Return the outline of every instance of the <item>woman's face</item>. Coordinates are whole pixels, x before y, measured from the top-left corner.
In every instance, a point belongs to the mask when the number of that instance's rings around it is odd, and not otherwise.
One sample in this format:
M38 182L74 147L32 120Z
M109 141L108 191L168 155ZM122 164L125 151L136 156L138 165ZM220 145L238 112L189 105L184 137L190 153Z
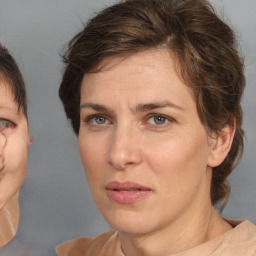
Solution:
M14 101L14 97L10 87L8 83L4 79L0 79L0 149L0 208L19 190L24 180L26 171L27 163L27 151L29 139L28 131L28 127L27 120L22 111L18 111L18 107L16 102Z
M210 206L210 196L211 168L207 165L211 155L211 142L204 127L200 121L191 89L180 79L175 70L174 58L167 50L151 50L138 53L123 59L116 57L105 59L101 64L105 67L100 73L86 74L83 79L81 87L80 129L78 139L81 158L94 199L99 209L110 225L121 232L130 233L146 233L160 230L185 220L190 221L192 212L206 205Z

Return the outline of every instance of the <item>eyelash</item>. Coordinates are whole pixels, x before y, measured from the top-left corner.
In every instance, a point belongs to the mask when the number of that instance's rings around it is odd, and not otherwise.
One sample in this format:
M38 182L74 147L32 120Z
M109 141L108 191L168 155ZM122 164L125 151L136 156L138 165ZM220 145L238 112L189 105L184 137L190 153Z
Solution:
M157 113L153 113L148 115L147 115L144 120L143 124L147 123L155 128L161 128L167 126L170 122L174 122L175 120L172 118L168 116L161 114ZM99 124L92 123L94 118L102 118L108 121L111 125L112 122L108 116L100 114L96 114L86 117L86 119L84 121L86 125L89 125L97 127L101 126L105 126L109 124L109 123L105 123ZM150 124L149 121L152 118L164 118L164 123L162 124Z
M86 124L96 126L100 126L105 125L105 123L101 124L93 124L92 121L94 118L103 118L107 120L109 120L109 117L106 116L101 114L93 114L95 115L91 115L87 117L86 118L84 121Z
M149 114L146 118L147 123L151 118L164 118L164 123L162 124L149 124L151 125L155 128L161 128L169 125L170 122L174 122L174 119L168 116L162 114L154 113L153 114Z
M0 130L2 130L15 127L15 124L11 121L7 119L1 118L0 119Z

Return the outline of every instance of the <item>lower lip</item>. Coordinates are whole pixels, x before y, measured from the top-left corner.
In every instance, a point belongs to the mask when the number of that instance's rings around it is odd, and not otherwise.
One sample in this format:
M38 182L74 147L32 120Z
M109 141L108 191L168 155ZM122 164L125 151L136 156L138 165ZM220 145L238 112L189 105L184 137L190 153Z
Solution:
M153 191L147 190L141 190L122 192L114 190L107 190L107 194L110 199L115 202L119 204L130 204L142 199L149 195Z

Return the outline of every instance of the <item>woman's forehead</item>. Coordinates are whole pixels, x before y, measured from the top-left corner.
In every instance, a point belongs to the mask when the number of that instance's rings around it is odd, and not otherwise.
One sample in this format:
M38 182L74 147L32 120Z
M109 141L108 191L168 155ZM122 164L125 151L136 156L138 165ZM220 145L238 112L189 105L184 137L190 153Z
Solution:
M152 98L159 96L163 94L172 96L178 94L187 94L189 90L190 97L192 93L192 89L188 87L180 77L176 69L176 63L173 56L171 56L167 50L151 50L134 54L125 58L117 57L107 58L102 64L103 69L101 71L84 75L81 86L81 98L87 97L95 93L104 97L108 97L110 92L127 95L132 92L133 96L143 93L143 98L147 97ZM106 96L102 94L107 93Z

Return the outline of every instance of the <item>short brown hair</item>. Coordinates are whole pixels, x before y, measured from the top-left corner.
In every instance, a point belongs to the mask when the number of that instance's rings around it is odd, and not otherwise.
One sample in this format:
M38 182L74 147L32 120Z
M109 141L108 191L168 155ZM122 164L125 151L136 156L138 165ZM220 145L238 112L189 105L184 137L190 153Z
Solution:
M12 56L9 52L4 46L0 44L0 79L6 80L10 86L13 92L14 96L14 100L17 104L18 106L18 110L22 110L22 111L27 118L27 101L25 85L23 77L16 62Z
M238 52L234 33L230 27L218 17L213 8L207 0L125 0L105 9L89 21L82 31L77 34L69 43L68 48L62 58L66 65L59 91L59 95L64 105L66 116L70 119L75 133L79 134L80 118L79 106L80 102L80 90L81 82L85 73L98 72L98 65L105 57L122 55L126 56L134 53L152 48L164 47L172 52L177 56L178 64L178 70L186 84L193 89L199 117L207 129L218 132L227 124L236 125L235 135L231 149L223 163L213 169L211 192L211 198L213 206L222 201L224 207L230 192L230 187L227 181L227 177L238 163L243 151L242 111L240 103L245 83L243 71L243 62Z

